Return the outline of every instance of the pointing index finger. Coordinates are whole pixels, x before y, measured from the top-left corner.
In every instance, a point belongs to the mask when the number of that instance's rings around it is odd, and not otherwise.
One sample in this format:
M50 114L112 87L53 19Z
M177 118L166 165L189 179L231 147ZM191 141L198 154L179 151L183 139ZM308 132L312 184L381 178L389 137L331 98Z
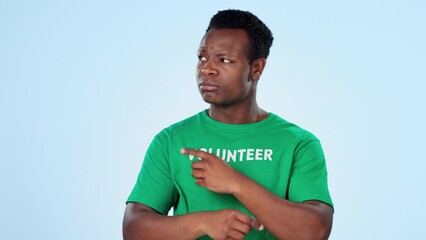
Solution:
M202 159L206 159L210 157L211 155L211 154L204 151L194 149L182 148L180 150L181 154L188 155L196 156Z

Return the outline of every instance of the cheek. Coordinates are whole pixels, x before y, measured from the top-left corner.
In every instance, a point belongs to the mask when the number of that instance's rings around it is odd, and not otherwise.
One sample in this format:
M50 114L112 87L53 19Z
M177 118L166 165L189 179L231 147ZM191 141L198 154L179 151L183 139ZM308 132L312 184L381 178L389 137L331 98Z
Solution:
M250 76L248 71L242 71L240 72L239 72L234 75L235 83L236 84L237 84L243 89L247 87L251 84Z
M241 81L239 83L240 92L245 95L249 92L250 92L252 87L253 81L251 80L250 79L249 73L248 72L240 76Z

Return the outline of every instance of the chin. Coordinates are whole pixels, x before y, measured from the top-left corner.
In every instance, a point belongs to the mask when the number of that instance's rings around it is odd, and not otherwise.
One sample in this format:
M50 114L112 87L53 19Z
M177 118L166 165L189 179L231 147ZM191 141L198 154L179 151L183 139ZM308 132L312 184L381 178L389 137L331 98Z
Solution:
M223 107L225 107L230 105L233 104L225 101L220 101L214 100L203 98L203 100L207 103L211 105Z
M209 104L217 105L218 103L217 102L210 99L203 98L204 102L208 103Z
M238 102L228 99L228 100L221 98L217 98L217 94L216 96L214 96L207 94L201 94L202 98L206 103L217 106L224 106L233 105L231 104Z
M217 105L221 105L221 102L213 99L207 98L203 98L204 102L209 103L207 104Z

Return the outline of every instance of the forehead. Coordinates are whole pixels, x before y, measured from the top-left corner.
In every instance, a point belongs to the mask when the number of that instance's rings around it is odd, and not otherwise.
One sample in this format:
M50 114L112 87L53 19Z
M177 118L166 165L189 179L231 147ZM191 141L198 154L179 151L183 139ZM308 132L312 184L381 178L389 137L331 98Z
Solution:
M248 36L247 32L242 29L211 29L205 34L200 43L200 50L215 51L223 51L239 55L247 53L247 48L249 43Z

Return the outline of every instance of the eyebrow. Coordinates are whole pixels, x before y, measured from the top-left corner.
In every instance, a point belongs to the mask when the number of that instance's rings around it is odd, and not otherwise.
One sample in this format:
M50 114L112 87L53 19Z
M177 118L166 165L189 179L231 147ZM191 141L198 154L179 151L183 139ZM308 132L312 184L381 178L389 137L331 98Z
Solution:
M213 56L218 57L237 57L237 55L232 53L224 52L218 52L213 54L215 55ZM206 52L206 49L204 48L199 48L197 52L198 53Z

